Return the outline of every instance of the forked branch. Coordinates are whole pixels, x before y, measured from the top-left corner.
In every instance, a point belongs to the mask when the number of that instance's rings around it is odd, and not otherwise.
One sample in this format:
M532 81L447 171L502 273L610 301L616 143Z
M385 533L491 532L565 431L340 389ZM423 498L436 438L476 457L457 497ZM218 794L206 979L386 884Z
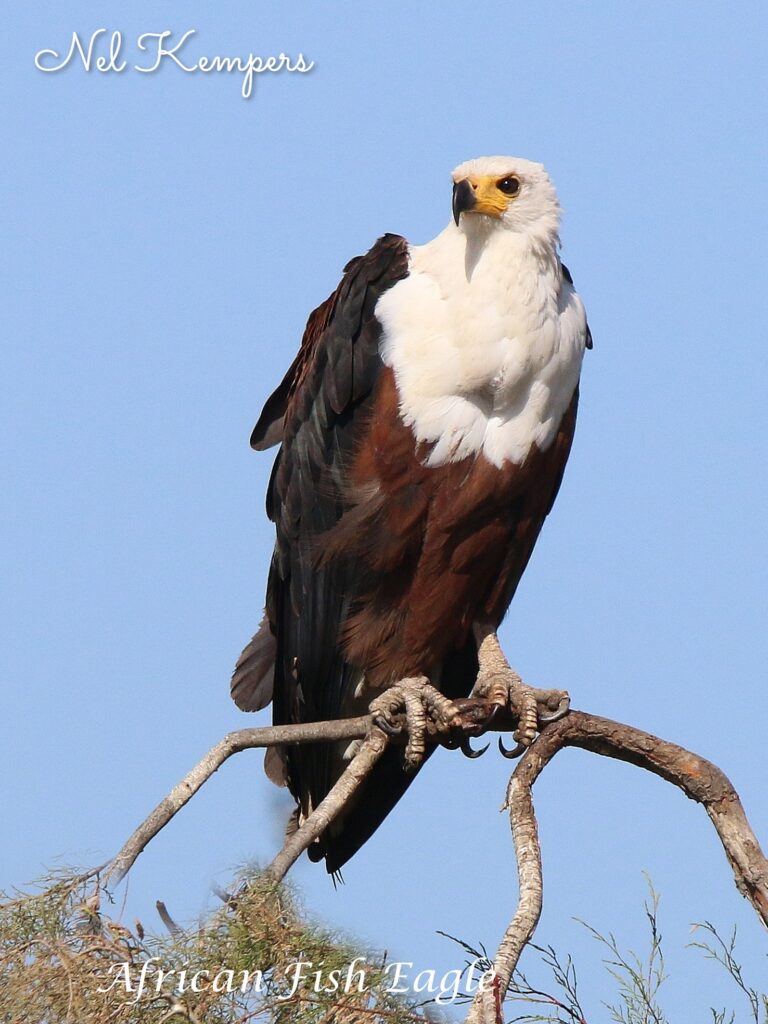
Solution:
M737 889L749 900L763 922L768 927L768 864L732 784L718 767L688 750L626 725L574 710L557 722L547 725L518 763L508 785L506 803L509 812L519 878L519 902L514 918L505 932L494 962L495 982L485 994L479 992L469 1011L466 1024L497 1024L501 1019L501 1003L522 952L534 933L541 911L543 886L540 849L531 788L546 765L563 747L574 746L636 765L679 787L689 798L703 805L717 832L734 873ZM300 725L244 729L225 736L172 790L136 830L99 877L112 885L122 880L147 845L231 755L249 748L360 739L359 749L332 790L288 839L268 870L279 881L298 858L348 804L390 742L403 741L405 735L391 739L373 725L370 715L353 719ZM469 699L456 702L462 719L449 737L434 735L434 741L453 747L485 730L512 731L518 724L512 715L496 714L492 719L485 701Z
M689 798L703 805L715 827L733 871L737 888L750 902L764 924L768 927L768 862L750 825L737 793L724 773L709 761L681 747L635 728L582 712L572 711L559 721L547 726L520 760L509 782L505 805L509 812L519 878L519 900L516 912L502 939L494 964L499 991L505 993L523 950L533 935L541 913L543 886L540 849L531 788L546 765L565 747L574 746L636 765L679 787ZM465 1024L495 1024L500 1020L496 993L478 993Z
M123 880L145 847L171 820L212 775L233 755L246 749L263 748L284 744L294 744L364 738L370 726L369 715L352 719L306 724L243 729L228 734L204 755L194 767L168 794L136 829L102 874L102 882L117 885Z

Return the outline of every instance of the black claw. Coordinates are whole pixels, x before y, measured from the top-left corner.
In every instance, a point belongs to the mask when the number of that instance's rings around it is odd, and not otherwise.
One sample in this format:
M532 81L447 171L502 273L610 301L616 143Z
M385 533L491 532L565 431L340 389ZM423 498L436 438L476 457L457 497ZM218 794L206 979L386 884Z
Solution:
M477 750L473 749L469 738L465 736L460 745L460 749L465 756L471 759L475 759L483 755L488 749L490 744L487 744L483 747Z
M515 759L521 756L527 748L523 743L518 743L512 750L508 750L504 745L501 737L499 737L498 742L499 749L502 755L503 756L508 759Z
M570 705L570 698L567 694L561 698L556 710L546 715L538 715L538 721L541 726L558 720L564 716L569 711Z
M403 731L401 727L390 724L385 718L378 716L373 719L373 723L382 731L387 735L391 737L401 735Z

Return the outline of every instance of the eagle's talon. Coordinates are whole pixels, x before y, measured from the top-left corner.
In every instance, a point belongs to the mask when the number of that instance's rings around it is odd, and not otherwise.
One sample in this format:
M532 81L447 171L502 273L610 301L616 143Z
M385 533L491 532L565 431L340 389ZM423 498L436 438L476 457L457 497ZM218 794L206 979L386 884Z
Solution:
M403 731L402 726L392 724L380 715L375 715L372 720L372 724L390 737L395 737L401 735Z
M495 702L491 705L491 709L487 720L487 724L490 725L494 720L502 709L503 705Z
M527 745L519 741L514 748L510 750L505 747L502 738L498 737L498 745L501 755L507 759L517 759L529 748L530 744Z
M565 691L560 697L557 708L550 713L546 714L539 714L538 719L540 726L542 726L557 721L566 715L570 709L570 695Z
M511 668L502 651L495 632L487 627L475 626L475 635L478 645L479 671L472 694L507 708L517 720L517 727L513 735L517 745L511 752L502 746L504 757L516 758L533 743L537 734L544 726L561 718L569 711L570 697L566 691L547 689L538 689L525 684L519 675Z
M483 747L476 750L472 748L469 737L465 737L459 745L459 747L464 755L465 756L470 759L476 759L483 755L488 749L490 745L489 743Z
M453 702L438 691L426 677L413 677L402 680L391 686L368 706L374 721L386 734L396 736L404 731L402 727L394 724L394 720L405 714L407 737L404 755L405 770L415 770L423 761L426 751L427 722L428 718L438 733L446 734L461 722L458 710Z

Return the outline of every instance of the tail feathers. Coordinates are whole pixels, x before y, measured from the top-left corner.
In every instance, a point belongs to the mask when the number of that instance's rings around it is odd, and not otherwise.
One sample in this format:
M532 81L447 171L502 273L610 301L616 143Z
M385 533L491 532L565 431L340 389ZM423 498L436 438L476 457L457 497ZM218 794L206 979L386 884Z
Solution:
M351 802L321 836L316 847L307 851L311 860L319 860L324 856L327 871L336 879L341 868L374 833L404 794L419 771L405 770L401 748L389 746ZM451 699L464 697L470 692L478 671L477 647L471 638L466 647L451 652L441 666L439 678L439 688L444 695ZM428 743L424 762L435 749L434 745ZM350 749L346 752L348 757L354 751Z
M242 711L259 711L270 703L273 696L276 649L276 641L265 614L258 630L239 658L231 680L230 689L232 699Z
M277 745L272 747L267 748L264 759L264 767L265 773L271 782L280 787L287 787L287 760L284 745Z
M326 870L335 878L344 865L373 834L403 795L414 779L423 765L416 770L406 771L403 764L402 748L389 747L377 763L359 791L356 799L322 835L316 847L307 851L310 860L319 861L324 857ZM425 756L425 761L435 748L429 744Z

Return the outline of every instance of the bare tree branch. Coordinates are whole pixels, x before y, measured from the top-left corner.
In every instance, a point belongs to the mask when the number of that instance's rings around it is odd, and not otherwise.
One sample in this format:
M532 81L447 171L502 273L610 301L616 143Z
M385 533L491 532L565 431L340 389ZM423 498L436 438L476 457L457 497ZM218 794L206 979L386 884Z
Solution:
M710 762L681 747L629 726L581 712L571 711L567 716L545 728L518 764L508 786L506 804L509 811L518 869L520 895L517 910L501 942L494 964L502 996L506 991L523 949L532 936L541 912L543 886L540 849L531 789L543 769L562 748L574 746L636 765L676 785L691 799L703 805L714 825L734 873L736 887L750 902L764 923L768 927L768 864L745 814L737 793L723 772ZM499 1015L488 997L479 992L466 1019L466 1024L495 1024Z
M386 748L389 738L377 728L372 728L346 769L324 799L292 836L288 837L282 849L267 870L280 882L295 861L324 831L349 801L370 772Z
M636 765L679 787L688 797L704 806L719 836L734 873L737 888L750 901L763 922L768 926L768 864L732 785L719 768L688 750L626 725L573 710L562 719L547 725L519 762L509 782L505 806L509 812L519 878L519 903L513 919L502 938L494 964L494 986L477 994L466 1019L467 1024L498 1024L502 1019L501 1005L523 949L533 936L541 911L543 887L540 849L531 789L543 769L563 747L574 746ZM363 742L334 787L287 841L267 871L280 881L302 853L318 838L352 798L390 742L404 742L407 732L405 719L402 736L390 738L373 725L370 715L347 720L239 730L229 734L206 754L133 833L101 877L112 885L123 879L145 847L231 755L249 748L358 739ZM485 700L469 699L455 701L461 721L448 737L432 730L431 740L452 747L487 730L514 731L518 723L514 714L490 708Z
M205 755L198 763L170 792L132 834L119 852L109 864L103 877L104 883L119 884L131 868L145 847L170 821L176 814L229 757L246 749L267 747L282 744L295 744L361 738L365 736L371 723L368 715L357 718L328 722L243 729L228 734Z

